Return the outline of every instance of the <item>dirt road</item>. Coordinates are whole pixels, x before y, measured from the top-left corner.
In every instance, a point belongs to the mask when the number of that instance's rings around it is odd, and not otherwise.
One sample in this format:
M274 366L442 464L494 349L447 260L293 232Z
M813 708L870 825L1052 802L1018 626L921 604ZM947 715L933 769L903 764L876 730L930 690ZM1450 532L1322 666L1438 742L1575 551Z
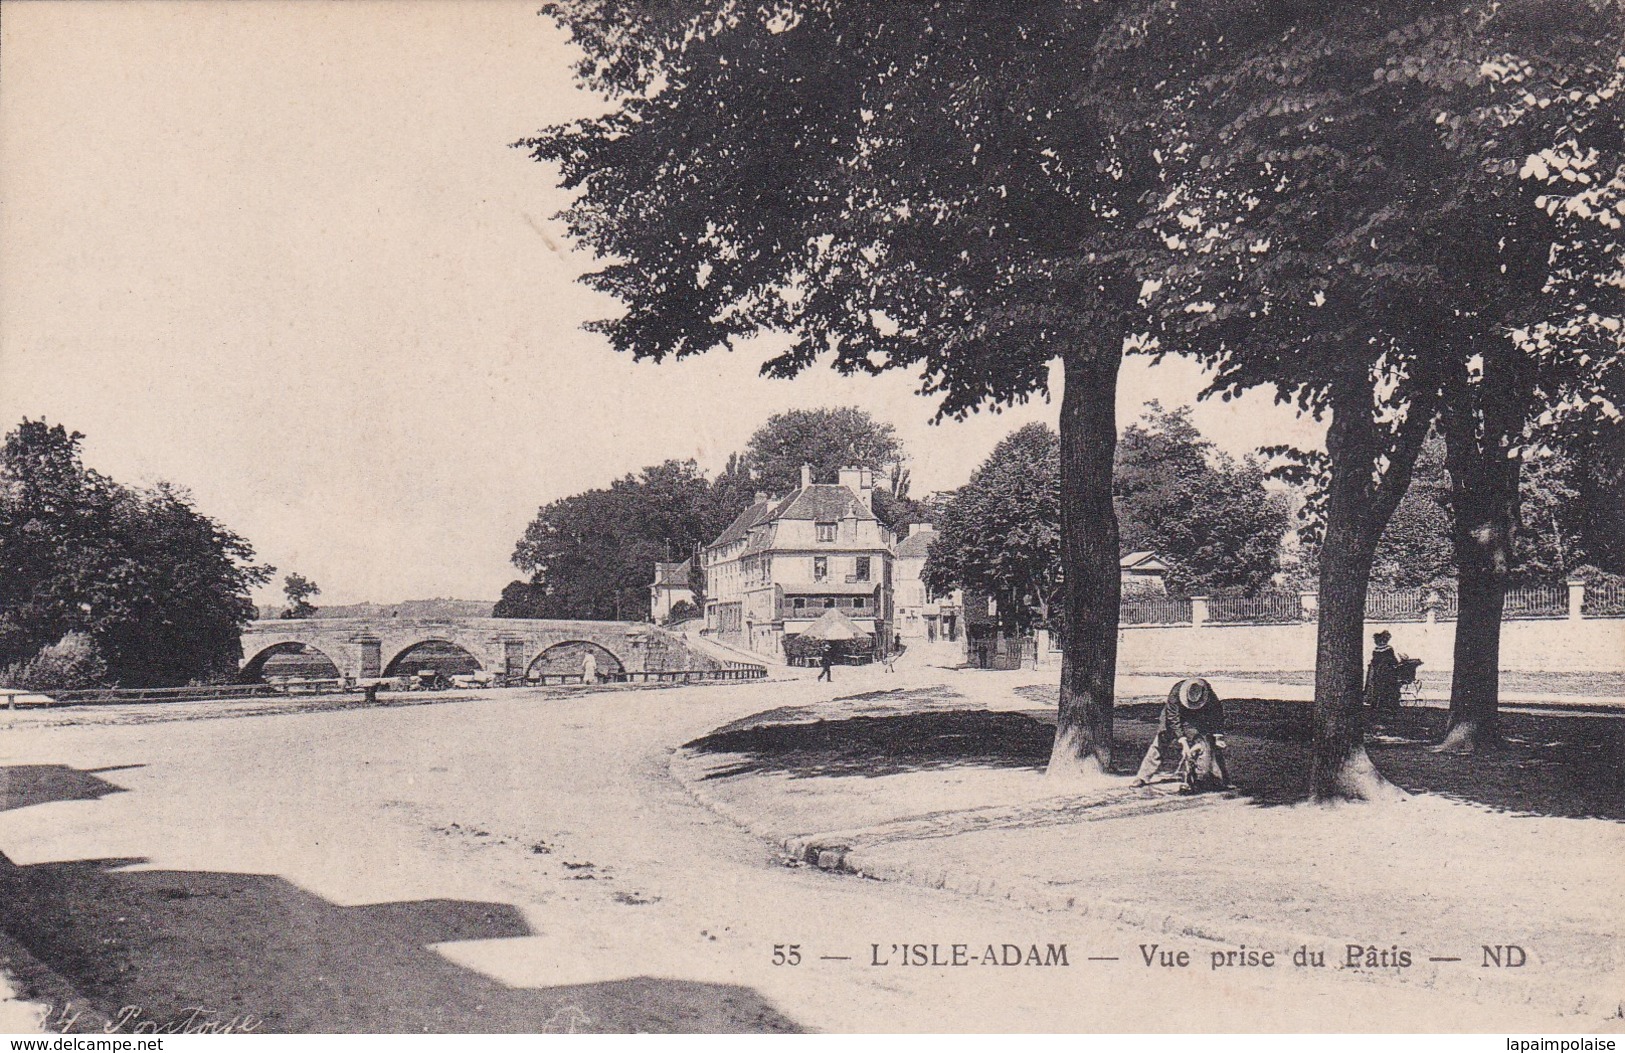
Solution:
M753 711L829 698L868 683L856 674L833 686L799 682L541 697L522 691L437 705L134 724L11 729L2 741L0 919L12 939L70 984L89 1008L114 1019L250 1019L265 1031L880 1030L1533 1030L1545 1022L1528 1006L1483 1006L1387 980L1298 976L1278 967L1210 972L1200 955L1192 967L1144 966L1140 944L1169 945L1170 938L937 892L782 866L762 843L698 805L668 775L670 748ZM980 958L987 945L1019 947L1021 964L900 964L900 960L952 961L956 943ZM1068 964L1028 964L1033 944L1041 962L1064 943Z

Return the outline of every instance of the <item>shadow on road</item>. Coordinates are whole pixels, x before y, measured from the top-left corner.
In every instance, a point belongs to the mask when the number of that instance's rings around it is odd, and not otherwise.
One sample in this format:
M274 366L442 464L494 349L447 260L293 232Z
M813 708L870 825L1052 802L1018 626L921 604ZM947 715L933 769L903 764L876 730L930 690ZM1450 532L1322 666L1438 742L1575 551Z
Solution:
M1052 711L1013 712L965 708L808 720L804 711L763 714L688 743L686 749L733 760L706 777L712 780L755 774L779 774L794 778L886 775L959 769L1042 769L1048 761L1055 725ZM1438 710L1406 710L1392 727L1370 736L1369 752L1387 777L1412 792L1437 794L1513 813L1625 820L1625 719L1616 717L1503 714L1506 748L1472 757L1433 754L1430 747L1442 737L1445 713ZM1260 805L1294 804L1308 798L1310 709L1305 703L1242 699L1226 700L1228 755L1235 788ZM1152 736L1162 707L1161 701L1119 705L1114 724L1117 773L1132 774Z
M19 866L0 855L0 922L14 939L91 1001L91 1010L115 1020L159 1022L257 1020L262 1032L746 1032L798 1030L750 988L647 977L543 989L515 989L453 963L430 948L440 942L526 937L531 931L518 911L507 904L441 900L340 907L272 875L128 869L142 860L102 859Z
M116 768L81 770L58 764L16 765L0 767L0 811L16 809L57 802L97 800L110 794L124 792L123 788L98 777L101 773L143 766L129 765Z
M741 754L741 762L707 776L714 779L746 774L775 773L800 778L827 776L885 776L909 772L964 767L1005 768L1042 768L1048 760L1054 727L1023 714L969 708L794 723L768 723L724 729L687 744L686 748L702 753Z
M1389 780L1411 792L1438 795L1510 813L1625 821L1625 750L1621 750L1625 719L1605 716L1563 716L1503 713L1504 748L1472 756L1435 754L1431 747L1443 738L1448 713L1438 709L1404 709L1393 723L1370 731L1366 745L1374 762ZM1260 805L1296 804L1308 798L1310 710L1308 703L1243 699L1226 700L1231 766L1236 786ZM1149 741L1159 705L1128 707L1139 721L1118 723L1120 743L1126 738L1138 751Z

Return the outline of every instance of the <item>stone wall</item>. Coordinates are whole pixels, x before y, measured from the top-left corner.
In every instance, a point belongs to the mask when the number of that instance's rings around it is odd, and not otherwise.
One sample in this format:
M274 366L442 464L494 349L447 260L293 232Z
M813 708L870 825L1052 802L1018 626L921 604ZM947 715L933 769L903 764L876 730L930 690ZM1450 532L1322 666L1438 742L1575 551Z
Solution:
M1314 669L1316 623L1309 621L1282 625L1218 624L1123 627L1119 633L1118 670L1125 673L1181 673L1207 670L1238 672L1305 671ZM1625 618L1509 619L1502 624L1501 668L1509 672L1625 672ZM1434 674L1453 668L1454 622L1366 622L1367 651L1371 634L1382 628L1392 632L1395 651L1424 660L1424 669Z

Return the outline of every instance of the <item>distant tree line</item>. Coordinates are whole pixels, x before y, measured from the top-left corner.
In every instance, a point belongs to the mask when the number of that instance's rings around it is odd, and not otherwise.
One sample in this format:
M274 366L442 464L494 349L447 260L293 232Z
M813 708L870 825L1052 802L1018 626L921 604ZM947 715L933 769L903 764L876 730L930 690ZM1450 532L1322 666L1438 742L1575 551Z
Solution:
M800 486L802 465L810 465L815 482L832 483L842 467L862 467L876 471L875 513L888 526L928 517L929 509L909 496L908 457L892 426L857 408L793 410L770 417L713 480L706 477L695 461L670 460L615 480L608 486L563 498L542 506L517 543L512 562L527 575L509 584L492 612L497 617L567 618L641 620L649 616L648 592L656 562L677 562L694 558L690 584L703 605L705 583L697 555L763 492L780 497Z
M1322 483L1312 477L1284 487L1267 485L1272 473L1258 457L1229 458L1196 430L1189 407L1168 410L1152 401L1117 444L1113 489L1123 552L1152 551L1168 564L1167 590L1175 595L1250 595L1275 586L1316 587L1316 546L1324 528ZM926 562L926 583L937 593L963 587L996 597L1007 631L1022 633L1037 627L1060 628L1062 573L1059 521L1059 438L1051 428L1033 423L1007 436L938 514L939 535ZM1620 475L1625 427L1617 427L1584 445L1548 447L1532 452L1520 484L1520 525L1515 535L1511 573L1514 580L1549 581L1570 576L1609 580L1625 570ZM1370 581L1379 588L1454 587L1456 569L1450 479L1443 438L1435 434L1423 442L1408 488L1378 543ZM1293 506L1299 508L1295 547L1283 544L1292 534Z
M1290 522L1289 499L1281 488L1267 488L1264 467L1254 456L1238 460L1218 452L1196 429L1188 407L1169 410L1152 401L1141 419L1128 427L1117 446L1113 498L1120 525L1120 552L1153 551L1169 565L1167 588L1176 594L1254 592L1269 585L1280 569L1283 538ZM928 555L925 574L928 586L940 594L955 588L975 589L998 598L1001 617L1011 631L1024 632L1036 626L1060 628L1064 577L1061 557L1059 438L1049 426L1033 423L1009 435L942 509L938 536Z
M1028 425L1004 439L967 485L934 509L907 495L907 453L892 427L855 408L786 412L771 419L715 479L707 480L693 461L668 461L589 492L558 500L540 510L516 548L514 563L530 572L530 579L509 584L493 614L500 617L635 619L646 616L654 563L686 560L721 533L760 491L781 495L800 485L801 464L812 464L814 480L830 483L841 466L867 466L892 483L875 491L876 516L893 528L907 522L933 521L941 532L927 569L934 589L976 588L1001 598L1001 608L1023 628L1058 620L1060 588L1058 437L1047 425ZM1193 425L1189 408L1169 410L1151 402L1143 419L1128 427L1118 447L1116 477L1122 553L1149 548L1170 563L1169 585L1176 590L1255 591L1275 575L1290 514L1285 494L1265 488L1263 468L1255 458L1236 460L1218 452ZM704 574L696 573L690 583L703 604Z
M239 631L256 613L250 590L269 580L274 568L255 564L253 548L245 539L196 509L188 493L164 482L148 488L126 487L82 464L81 434L42 421L25 420L6 436L0 455L0 677L10 685L33 688L71 687L105 683L136 687L168 686L233 678L240 655Z
M1519 453L1521 462L1512 528L1508 531L1505 576L1510 583L1550 582L1574 578L1609 581L1625 577L1625 421L1600 421L1587 429L1554 429ZM1408 485L1376 546L1370 577L1371 586L1392 589L1434 586L1453 589L1459 573L1452 474L1445 437L1435 432L1426 437L1419 448ZM1297 549L1288 559L1283 573L1295 586L1314 587L1317 583L1318 548L1325 529L1325 456L1294 456L1265 474L1292 482L1297 506Z

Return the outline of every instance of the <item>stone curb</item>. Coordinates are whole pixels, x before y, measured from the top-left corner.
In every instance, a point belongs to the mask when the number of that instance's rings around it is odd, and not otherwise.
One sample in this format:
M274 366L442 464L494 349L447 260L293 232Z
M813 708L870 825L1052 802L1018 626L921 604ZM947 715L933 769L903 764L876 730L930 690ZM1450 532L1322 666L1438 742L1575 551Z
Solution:
M1169 936L1180 936L1224 945L1269 948L1303 945L1331 950L1338 944L1321 935L1222 923L1222 933L1214 923L1185 919L1108 900L1090 901L1029 879L996 878L961 869L914 864L885 858L885 849L897 842L882 839L863 844L865 834L879 834L895 824L853 830L797 834L775 829L705 787L693 755L680 746L671 749L668 770L675 781L698 803L772 845L791 862L838 874L901 883L994 901L1007 901L1032 910L1070 913ZM1625 1000L1600 985L1589 990L1566 985L1521 982L1504 991L1491 989L1478 969L1450 972L1424 958L1402 973L1329 969L1340 977L1367 983L1394 980L1468 998L1507 997L1522 1004L1541 1004L1565 1015L1589 1014L1596 1019L1625 1017Z

